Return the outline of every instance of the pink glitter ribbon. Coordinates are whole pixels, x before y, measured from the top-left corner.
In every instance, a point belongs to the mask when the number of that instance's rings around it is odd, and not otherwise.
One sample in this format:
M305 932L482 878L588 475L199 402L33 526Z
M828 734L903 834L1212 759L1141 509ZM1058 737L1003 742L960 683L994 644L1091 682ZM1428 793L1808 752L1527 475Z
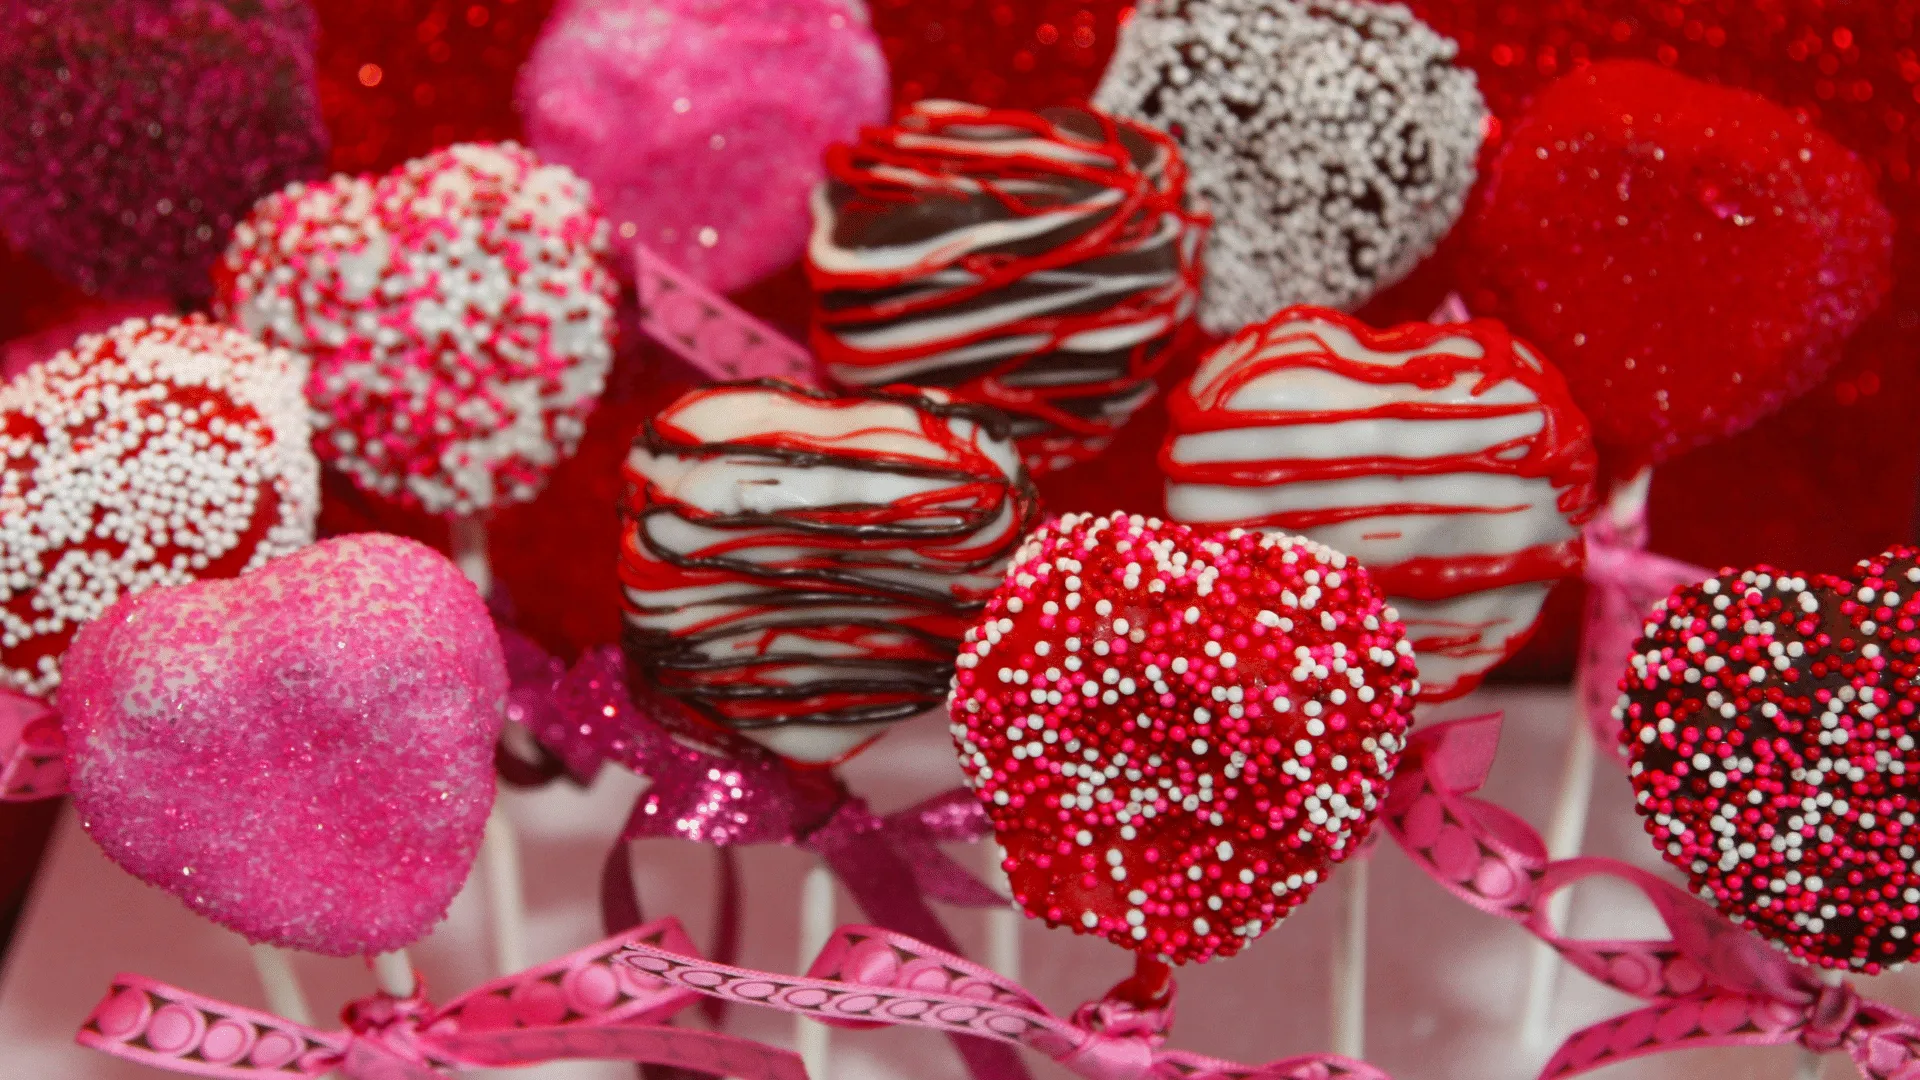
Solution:
M468 1069L522 1066L566 1059L627 1060L680 1067L743 1080L807 1080L796 1055L737 1037L662 1026L665 1021L697 998L687 990L649 976L619 959L628 948L692 949L677 922L668 918L476 989L444 1006L434 1007L419 995L401 1000L384 994L358 1000L342 1011L346 1030L322 1031L188 992L136 975L119 975L76 1036L77 1043L113 1056L182 1075L253 1080L266 1076L315 1077L335 1071L346 1080L435 1080Z
M838 929L804 976L778 975L713 963L654 944L635 944L614 959L678 987L729 1001L803 1015L841 1028L918 1027L1021 1047L1040 1053L1084 1080L1388 1080L1386 1073L1362 1062L1331 1056L1302 1056L1251 1067L1164 1047L1173 1007L1145 1011L1110 998L1083 1005L1069 1021L1053 1015L1022 987L968 961L904 935L875 927L849 926Z
M1675 589L1713 577L1712 571L1646 551L1648 532L1643 507L1630 521L1617 524L1605 509L1585 527L1587 599L1575 678L1576 691L1593 737L1607 754L1624 766L1626 760L1619 740L1620 725L1611 712L1619 696L1618 683L1650 612Z
M65 746L57 712L44 701L0 687L0 801L31 801L63 795L67 790Z
M1386 805L1382 825L1414 862L1444 888L1473 907L1522 926L1588 975L1650 1005L1578 1032L1563 1044L1541 1073L1542 1080L1577 1076L1629 1058L1704 1047L1797 1045L1815 1052L1846 1052L1868 1080L1920 1080L1920 1020L1863 998L1849 985L1826 985L1812 970L1791 960L1678 887L1644 870L1607 858L1548 860L1544 843L1525 820L1472 795L1484 782L1497 745L1502 718L1496 714L1425 728L1413 736ZM1547 907L1553 894L1594 876L1624 880L1650 902L1671 933L1669 940L1581 940L1563 936L1551 926Z
M812 387L819 384L814 358L808 350L771 327L749 315L682 272L644 245L636 245L634 263L642 326L649 336L711 379L732 380L778 377Z

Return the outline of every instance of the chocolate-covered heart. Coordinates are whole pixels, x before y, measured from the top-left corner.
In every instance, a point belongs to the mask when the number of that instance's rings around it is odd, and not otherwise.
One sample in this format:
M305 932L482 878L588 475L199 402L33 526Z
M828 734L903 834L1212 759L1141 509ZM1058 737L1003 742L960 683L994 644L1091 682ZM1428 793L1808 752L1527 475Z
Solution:
M1212 535L1156 520L1114 514L1104 518L1070 515L1031 536L961 651L950 710L962 767L996 827L1015 895L1029 914L1149 955L1184 963L1232 955L1278 923L1363 842L1398 759L1418 688L1411 646L1384 600L1357 562L1299 537L1236 530Z
M424 546L394 537L363 533L322 543L236 579L155 590L118 603L81 632L68 652L61 701L74 796L82 824L114 862L251 940L342 956L388 951L412 943L442 918L472 865L494 794L492 759L508 684L499 643L480 596L449 561Z
M1915 676L1920 667L1920 549L1899 547L1859 564L1850 579L1755 568L1677 590L1654 614L1629 664L1618 709L1639 809L1656 844L1705 899L1791 953L1817 965L1872 973L1906 963L1920 950L1920 832L1914 807L1920 786L1913 731L1920 695Z

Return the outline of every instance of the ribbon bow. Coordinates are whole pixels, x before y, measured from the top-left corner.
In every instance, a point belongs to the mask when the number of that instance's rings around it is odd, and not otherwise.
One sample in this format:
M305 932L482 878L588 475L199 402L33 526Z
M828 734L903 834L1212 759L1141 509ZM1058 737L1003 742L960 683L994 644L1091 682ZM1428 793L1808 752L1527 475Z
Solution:
M812 850L826 862L872 921L955 952L954 940L927 904L928 897L962 906L999 907L1009 902L940 850L939 842L979 840L991 830L983 808L966 790L953 790L891 816L881 817L823 771L802 773L771 758L726 757L684 744L632 700L618 648L591 649L570 669L534 663L539 647L502 625L510 671L531 673L540 681L515 691L525 706L520 716L538 739L577 772L585 762L615 760L652 781L610 851L602 879L603 913L610 931L643 919L633 888L628 840L645 838L679 838L715 846L720 852L719 932L712 955L724 964L736 956L741 908L738 867L732 849L745 844L778 844ZM1015 1055L991 1044L962 1039L955 1044L977 1080L1022 1080L1027 1074ZM715 998L714 1018L725 1001Z
M1576 1076L1625 1059L1700 1047L1798 1045L1817 1052L1845 1051L1869 1080L1920 1080L1920 1020L1858 996L1850 985L1831 985L1688 893L1647 871L1611 859L1589 858L1549 861L1541 838L1524 820L1471 794L1482 787L1498 741L1501 719L1497 714L1436 726L1414 734L1387 801L1382 825L1416 864L1450 893L1484 912L1518 923L1591 977L1651 1004L1577 1033L1560 1048L1541 1073L1542 1080ZM1601 875L1622 880L1648 899L1669 930L1668 940L1581 940L1563 936L1550 924L1549 901L1559 890Z
M193 994L141 976L120 974L75 1037L79 1044L123 1059L188 1076L257 1080L265 1076L314 1077L335 1071L348 1080L436 1080L467 1069L523 1066L564 1059L609 1059L668 1065L747 1080L807 1080L797 1056L733 1036L666 1027L663 1022L697 998L692 994L617 960L629 948L692 949L676 920L664 919L515 975L489 983L439 1008L419 996L401 999L381 994L354 1002L343 1011L345 1030L321 1031L265 1013Z
M1618 680L1653 608L1675 589L1713 577L1712 571L1647 551L1648 533L1644 505L1627 521L1616 521L1611 510L1600 512L1584 529L1586 558L1584 574L1588 589L1576 676L1576 691L1593 737L1609 757L1626 764L1619 742L1620 726L1611 713L1619 696Z
M0 801L32 801L66 794L67 786L64 739L61 732L58 715L51 706L41 700L0 687Z
M833 1026L863 1028L893 1025L924 1028L1019 1046L1041 1053L1084 1080L1390 1080L1385 1073L1365 1063L1332 1056L1304 1056L1249 1066L1163 1047L1172 1008L1142 1010L1110 998L1083 1006L1069 1022L1052 1014L1020 986L962 958L897 933L874 927L846 926L833 935L804 976L778 975L709 962L653 943L637 943L622 950L615 960L668 984L729 1001L803 1015Z

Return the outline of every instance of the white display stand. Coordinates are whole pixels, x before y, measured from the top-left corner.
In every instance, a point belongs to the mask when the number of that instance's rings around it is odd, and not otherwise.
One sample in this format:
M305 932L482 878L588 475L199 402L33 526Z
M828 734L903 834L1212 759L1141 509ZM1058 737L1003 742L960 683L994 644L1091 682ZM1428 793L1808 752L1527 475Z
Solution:
M0 1075L38 1080L158 1080L163 1074L76 1047L71 1035L117 971L134 971L257 1008L265 1004L245 943L109 864L68 815L61 824L0 984ZM1370 896L1367 1040L1370 1059L1399 1080L1532 1080L1546 1054L1515 1043L1528 943L1520 929L1468 909L1420 875L1390 843L1375 848ZM1236 960L1182 972L1174 1045L1246 1062L1329 1049L1327 970L1341 913L1341 890L1330 887ZM561 785L510 800L525 859L529 952L545 959L598 938L598 873L608 843L624 820L640 781L610 770L589 793ZM1561 692L1494 690L1476 696L1475 703L1509 710L1505 741L1485 794L1539 824L1549 812L1572 706ZM791 971L798 946L798 890L815 858L803 852L753 847L742 860L748 907L742 961L768 970ZM847 782L885 812L960 782L944 726L924 721L896 732L846 768ZM1022 942L1024 984L1062 1016L1130 973L1132 959L1104 941L1027 924ZM926 1031L835 1032L833 1080L965 1080L946 1039ZM646 913L678 914L698 944L712 940L712 853L681 842L647 841L633 849ZM491 977L482 882L475 881L456 901L448 921L410 952L433 998L442 1001ZM1597 1075L1600 1080L1794 1080L1800 1054L1789 1048L1704 1051L1628 1063ZM1630 808L1625 778L1605 760L1598 762L1587 852L1659 865ZM1621 891L1600 885L1581 892L1574 905L1572 927L1588 936L1652 935L1659 923ZM294 962L316 1017L327 1024L346 1000L371 986L364 963L300 955ZM1553 1039L1630 1006L1629 1000L1569 970L1562 979L1550 1027ZM631 1067L612 1063L563 1063L522 1070L466 1074L498 1080L632 1080ZM778 1013L735 1007L729 1029L773 1044L792 1045L794 1021ZM1863 989L1897 1007L1920 1012L1920 974L1863 980ZM985 912L941 908L964 948L984 955ZM1035 1080L1061 1080L1069 1074L1029 1054ZM1827 1059L1825 1080L1854 1076L1844 1058ZM838 911L848 921L859 915L843 894Z

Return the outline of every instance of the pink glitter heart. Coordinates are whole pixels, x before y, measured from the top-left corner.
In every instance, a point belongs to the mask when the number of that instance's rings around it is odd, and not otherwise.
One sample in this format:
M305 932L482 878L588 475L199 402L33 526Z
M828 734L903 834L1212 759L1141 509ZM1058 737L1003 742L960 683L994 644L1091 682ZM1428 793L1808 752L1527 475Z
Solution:
M479 595L450 562L422 545L367 533L307 548L236 579L156 590L120 602L82 632L69 651L61 696L75 799L83 826L121 867L251 940L342 956L390 951L417 940L439 921L470 870L493 798L492 753L508 683L498 641Z

